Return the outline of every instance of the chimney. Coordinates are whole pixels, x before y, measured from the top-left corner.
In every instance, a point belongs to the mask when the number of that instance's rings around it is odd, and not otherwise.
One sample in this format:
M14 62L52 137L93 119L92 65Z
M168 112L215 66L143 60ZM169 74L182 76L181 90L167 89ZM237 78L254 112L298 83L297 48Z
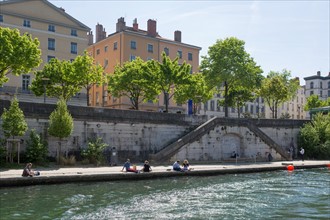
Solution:
M156 27L156 21L151 19L149 19L147 23L147 34L152 37L156 37L157 36Z
M98 42L106 38L106 33L104 27L103 29L103 25L99 24L97 24L96 27L96 42Z
M317 71L317 76L320 76L321 75L321 71Z
M178 30L174 32L174 41L181 42L181 31Z
M64 12L65 12L65 9L61 7L59 7L60 10Z
M126 22L124 21L124 17L120 17L117 22L116 27L116 32L120 32L126 29Z
M91 30L88 35L88 45L92 45L93 43L93 37L94 39L93 33Z
M136 17L133 21L133 30L138 31L138 26L137 19Z

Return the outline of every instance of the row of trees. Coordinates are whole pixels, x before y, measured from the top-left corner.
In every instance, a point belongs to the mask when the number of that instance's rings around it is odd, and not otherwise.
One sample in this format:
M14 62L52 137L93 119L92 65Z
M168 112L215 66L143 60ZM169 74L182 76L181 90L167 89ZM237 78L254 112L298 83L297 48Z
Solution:
M207 56L202 57L199 73L190 74L191 66L185 63L180 65L177 58L172 60L163 53L161 62L153 60L145 61L139 58L131 62L116 66L113 74L105 74L102 66L96 64L86 51L82 56L77 56L72 62L65 60L52 59L42 70L35 72L35 77L30 88L38 97L46 92L47 96L56 97L63 97L66 102L83 88L88 92L93 85L107 83L109 93L116 97L123 96L129 97L133 109L139 109L140 102L157 101L158 95L163 94L167 112L169 102L172 98L179 104L185 103L191 99L195 104L209 100L214 93L222 93L224 99L217 104L225 107L225 116L228 117L228 106L239 110L246 102L251 101L257 97L263 97L273 113L273 118L277 118L277 108L280 104L293 98L300 82L296 79L291 79L291 71L284 70L280 72L271 71L267 76L263 77L261 68L245 50L245 42L234 37L230 37L223 40L219 40L209 48ZM9 79L5 76L11 73L17 75L28 72L40 65L40 56L39 43L37 39L33 39L27 34L20 36L18 31L7 28L0 28L0 53L7 56L0 56L0 86Z

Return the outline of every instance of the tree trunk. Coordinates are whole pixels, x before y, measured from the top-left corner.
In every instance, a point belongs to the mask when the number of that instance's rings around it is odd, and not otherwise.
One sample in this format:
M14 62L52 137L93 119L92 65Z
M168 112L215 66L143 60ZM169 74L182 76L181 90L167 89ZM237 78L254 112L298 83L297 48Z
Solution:
M225 113L225 117L228 117L228 85L226 81L224 83L225 90L224 99L225 97L224 103Z
M89 93L90 87L87 87L87 106L90 106L89 97Z

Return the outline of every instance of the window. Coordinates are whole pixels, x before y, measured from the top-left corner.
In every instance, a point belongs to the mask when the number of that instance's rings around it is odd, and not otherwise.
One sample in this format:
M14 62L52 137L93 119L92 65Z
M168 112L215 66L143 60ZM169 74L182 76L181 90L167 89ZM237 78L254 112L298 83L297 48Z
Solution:
M169 55L169 48L165 47L164 50L165 53L168 57Z
M188 60L191 61L193 60L192 53L188 53Z
M210 110L213 111L215 110L215 105L214 100L211 100L210 103Z
M75 29L71 29L71 36L79 36L77 34L77 30Z
M47 56L47 62L50 62L51 59L55 58L55 56Z
M250 113L253 114L254 114L254 106L252 104L250 107Z
M108 46L105 46L104 48L104 52L107 52L108 50Z
M320 83L320 87L322 90L323 86L322 82L320 82Z
M22 91L29 91L30 77L29 75L22 75Z
M180 58L178 59L182 59L182 51L180 50L177 51L177 56Z
M152 44L148 44L147 47L148 52L153 53L153 45Z
M147 60L152 60L154 58L151 57L147 57Z
M321 99L323 96L323 91L321 89L320 94Z
M106 58L104 61L104 67L105 69L108 65L108 60Z
M330 80L328 83L328 88L330 88Z
M97 49L96 52L97 55L101 54L100 53L100 49Z
M99 92L96 92L96 105L99 105L100 103Z
M314 83L312 81L310 84L310 88L313 89L314 87Z
M204 110L208 110L208 102L205 102L204 105Z
M131 41L130 45L131 43L131 49L136 49L136 41Z
M117 42L114 42L113 46L113 50L117 50Z
M77 54L78 52L77 43L71 42L71 53L73 54Z
M49 38L48 39L48 50L55 50L55 39Z
M30 20L28 20L24 19L23 24L24 27L31 27Z
M55 26L53 25L49 25L48 27L48 31L55 32Z
M314 94L314 92L312 91L310 91L310 96Z
M328 99L330 96L330 90L328 90Z
M130 57L130 61L132 61L136 59L136 56L131 54Z
M3 22L3 15L0 15L0 22Z

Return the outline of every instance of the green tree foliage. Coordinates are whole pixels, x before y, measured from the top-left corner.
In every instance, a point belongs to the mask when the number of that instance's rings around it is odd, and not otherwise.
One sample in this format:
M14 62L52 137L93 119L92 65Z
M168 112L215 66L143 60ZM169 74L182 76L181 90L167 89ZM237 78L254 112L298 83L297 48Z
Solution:
M103 142L102 138L96 138L95 140L91 140L88 142L88 146L87 149L83 150L82 155L84 157L88 159L90 163L92 163L99 164L103 162L104 157L103 153L105 149L108 145L107 144Z
M176 102L180 104L186 103L188 100L192 100L193 104L193 113L195 114L197 113L197 109L199 104L205 102L210 99L211 99L214 91L209 88L206 83L204 74L199 73L193 73L195 74L190 74L189 80L190 82L186 84L180 84L176 87L175 88L175 92L176 96L174 97Z
M261 87L259 91L259 95L264 98L266 103L270 108L272 112L272 118L277 118L277 109L279 105L285 102L290 100L295 97L297 89L299 88L299 80L296 78L290 79L291 75L290 71L284 69L282 72L278 72L272 71L269 73L265 79L263 79Z
M246 101L252 101L256 98L254 94L248 89L241 86L237 86L237 87L232 88L228 94L228 106L230 106L236 108L238 113L238 118L240 118L241 111L241 107L242 107L245 105ZM223 106L225 105L225 100L219 100L220 105Z
M189 83L190 81L190 74L191 66L185 62L179 65L178 60L179 58L177 57L173 60L169 59L171 58L166 55L164 51L162 54L162 62L153 61L152 64L155 67L151 68L155 71L155 82L157 82L157 86L162 92L164 96L165 100L165 112L168 112L168 107L170 99L175 96L176 92L175 88Z
M29 34L25 34L21 36L19 30L0 27L0 88L5 82L9 81L6 75L11 74L17 75L24 74L29 72L40 65L41 61L40 57L42 52L38 49L39 45L38 39L33 39Z
M26 156L29 162L33 162L42 163L46 161L47 153L48 155L48 150L47 143L41 139L40 135L33 129L32 129L28 140L27 141Z
M52 136L56 137L60 139L58 149L57 158L58 163L61 152L61 141L62 139L70 136L73 131L73 119L70 113L68 112L66 103L63 98L59 98L61 99L57 102L57 108L51 113L49 123L48 133Z
M312 94L314 95L312 95L307 98L307 102L305 106L304 105L304 110L307 111L313 108L316 108L330 105L330 99L329 97L327 101L323 101L319 99L318 95Z
M84 51L84 55L82 56L77 56L72 63L74 71L74 73L72 76L73 80L77 83L77 86L81 88L82 87L86 89L87 93L88 94L93 85L97 84L101 85L105 82L105 78L103 75L103 69L101 65L98 65L94 64L94 59L90 56L88 55L87 51ZM87 95L87 105L89 105L89 95Z
M58 98L63 97L66 102L73 96L79 92L83 87L88 91L95 83L102 84L104 80L103 73L103 68L99 65L94 65L94 59L88 55L86 51L83 56L77 56L72 62L65 60L59 60L55 58L51 59L49 63L47 63L41 71L37 71L36 76L31 85L31 89L36 96L42 96L46 90L47 96L55 97ZM87 104L89 104L89 100L87 100Z
M247 90L253 93L255 89L259 86L262 79L262 70L245 50L245 42L234 37L230 37L223 40L218 40L213 46L209 47L208 56L202 56L201 69L210 87L213 88L224 89L223 93L224 99L223 104L225 108L225 117L228 117L228 107L230 106L235 107L238 101L232 100L238 92L245 94ZM245 96L241 96L243 103L250 99L243 100Z
M112 95L116 97L125 96L129 98L132 104L133 109L139 110L139 104L144 101L145 102L149 100L154 100L157 95L160 93L155 84L153 66L149 64L151 61L144 62L143 60L138 57L136 59L130 62L125 62L122 66L118 65L115 68L114 74L109 75L108 82L108 90Z
M298 145L304 148L306 157L316 159L330 159L330 114L324 115L318 112L313 118L311 122L306 124L302 127L298 136Z
M18 99L15 96L11 102L11 104L9 109L8 111L5 107L3 113L1 117L2 121L2 126L5 137L8 138L10 137L15 138L15 136L23 136L27 130L28 126L23 112L19 107Z

